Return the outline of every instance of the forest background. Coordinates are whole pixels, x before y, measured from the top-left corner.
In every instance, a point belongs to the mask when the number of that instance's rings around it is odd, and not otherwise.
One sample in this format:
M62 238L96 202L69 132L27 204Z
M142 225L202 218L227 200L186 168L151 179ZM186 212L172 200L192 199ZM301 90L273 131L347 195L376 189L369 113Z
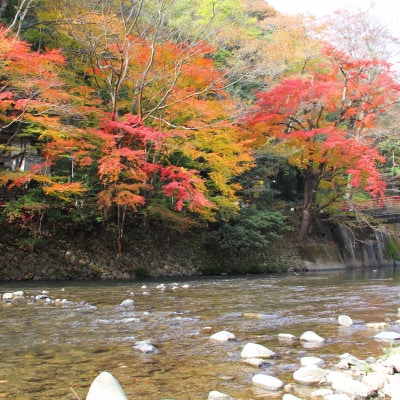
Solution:
M247 259L254 254L253 267L279 243L304 244L319 238L318 221L379 229L379 224L361 210L398 193L400 147L397 112L400 87L396 72L388 62L399 44L388 29L366 10L353 13L344 9L321 21L306 17L281 15L263 0L184 0L90 1L4 0L0 2L1 27L0 34L0 220L16 251L43 252L54 238L79 238L89 243L91 239L107 243L120 262L133 244L147 241L169 246L172 242L192 241L221 259ZM247 272L249 267L239 263L234 272ZM150 273L136 266L137 275ZM350 211L356 218L348 218Z

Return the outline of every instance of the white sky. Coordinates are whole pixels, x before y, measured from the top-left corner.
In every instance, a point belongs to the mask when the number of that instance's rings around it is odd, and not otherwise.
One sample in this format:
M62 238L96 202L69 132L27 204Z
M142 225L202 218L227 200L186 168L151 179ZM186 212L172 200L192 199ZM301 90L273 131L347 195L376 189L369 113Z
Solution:
M283 13L293 14L304 13L310 13L319 16L327 14L339 9L347 9L356 11L358 9L371 8L375 14L390 25L398 29L400 16L400 0L335 0L331 1L321 0L266 0L268 4L272 5L277 10Z
M372 13L378 17L392 32L392 35L400 39L400 0L317 0L265 0L278 11L285 14L295 15L301 13L308 13L319 17L333 12L339 9L345 9L356 12L360 9L370 9ZM400 59L397 55L391 62L397 70L400 68Z

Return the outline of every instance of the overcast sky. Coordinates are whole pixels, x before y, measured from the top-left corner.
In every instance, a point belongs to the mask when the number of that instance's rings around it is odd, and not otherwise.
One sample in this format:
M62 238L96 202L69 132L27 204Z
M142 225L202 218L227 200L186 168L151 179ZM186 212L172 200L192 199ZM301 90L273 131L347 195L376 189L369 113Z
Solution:
M330 1L322 0L267 0L267 3L271 5L278 11L285 14L295 15L301 13L309 13L318 16L329 14L339 9L345 9L356 12L360 9L370 9L372 13L378 17L392 32L395 37L400 38L400 0L334 0ZM396 58L390 61L398 70L400 66L400 59L398 55Z
M400 10L400 0L335 0L331 1L317 0L267 0L267 2L277 10L283 13L295 14L300 13L310 13L319 16L330 13L336 10L344 8L352 10L371 8L376 15L385 20L391 25L399 26Z

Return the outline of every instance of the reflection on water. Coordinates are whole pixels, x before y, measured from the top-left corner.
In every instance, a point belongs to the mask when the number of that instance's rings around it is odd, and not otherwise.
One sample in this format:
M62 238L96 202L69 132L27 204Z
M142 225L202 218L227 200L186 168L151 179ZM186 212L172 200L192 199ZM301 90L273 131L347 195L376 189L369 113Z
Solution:
M73 305L47 305L43 302L10 304L0 303L0 398L24 400L43 399L76 399L73 391L83 400L93 379L103 370L111 372L119 381L129 399L206 399L211 389L224 392L238 399L265 398L251 387L251 377L259 370L245 364L240 359L241 348L249 341L264 345L279 354L265 370L287 382L291 382L293 371L298 368L300 358L306 355L314 355L324 358L328 364L337 362L337 355L347 352L362 358L381 355L383 344L372 339L376 332L366 327L366 323L390 320L390 330L400 331L400 327L394 323L400 303L400 271L391 268L373 271L359 271L242 277L226 277L214 279L193 279L183 282L164 281L166 289L159 288L160 282L42 282L0 283L0 293L24 290L27 296L34 296L47 289L52 299L68 299ZM290 333L299 337L305 330L313 330L328 341L318 348L308 348L298 342L286 343L277 341L277 333ZM224 344L212 342L202 328L212 326L214 331L227 330L235 334L238 340ZM158 349L157 355L143 354L132 348L135 341L150 339ZM348 328L338 326L336 319L339 314L348 314L356 324ZM118 305L127 298L134 298L136 305L131 309L124 309ZM88 303L97 307L88 307Z

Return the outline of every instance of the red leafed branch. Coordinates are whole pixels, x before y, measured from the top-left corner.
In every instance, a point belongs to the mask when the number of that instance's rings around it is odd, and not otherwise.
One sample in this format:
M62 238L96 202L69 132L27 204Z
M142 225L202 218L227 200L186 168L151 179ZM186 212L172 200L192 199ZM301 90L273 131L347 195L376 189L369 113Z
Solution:
M213 204L205 197L203 193L205 189L203 180L198 175L196 170L188 170L187 169L171 166L161 170L161 182L168 182L163 187L163 192L165 196L174 198L175 202L174 208L179 211L183 209L184 205L187 204L190 209L195 211L205 207L209 207Z

